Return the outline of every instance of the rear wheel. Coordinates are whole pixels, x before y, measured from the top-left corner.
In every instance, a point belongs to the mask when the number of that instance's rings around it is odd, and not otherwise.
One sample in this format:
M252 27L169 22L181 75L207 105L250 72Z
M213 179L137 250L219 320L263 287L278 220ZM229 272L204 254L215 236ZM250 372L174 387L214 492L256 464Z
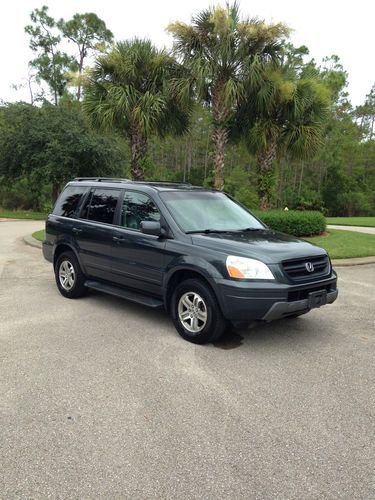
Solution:
M73 252L63 252L58 258L55 265L55 277L57 286L60 292L64 297L71 298L77 298L87 294L87 287L84 286L85 281L85 277L81 269L77 259Z
M177 286L172 296L171 311L174 324L178 332L184 339L194 343L201 344L217 340L225 331L227 324L225 319L222 314L216 298L211 288L202 281L198 279L188 279Z

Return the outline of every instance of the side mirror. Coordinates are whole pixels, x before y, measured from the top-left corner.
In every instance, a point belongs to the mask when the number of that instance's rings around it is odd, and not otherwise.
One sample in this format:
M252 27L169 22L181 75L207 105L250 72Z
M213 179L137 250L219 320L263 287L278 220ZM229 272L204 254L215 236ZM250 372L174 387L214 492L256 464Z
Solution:
M159 237L164 235L164 232L161 227L160 222L154 221L141 221L140 225L141 233L157 236Z

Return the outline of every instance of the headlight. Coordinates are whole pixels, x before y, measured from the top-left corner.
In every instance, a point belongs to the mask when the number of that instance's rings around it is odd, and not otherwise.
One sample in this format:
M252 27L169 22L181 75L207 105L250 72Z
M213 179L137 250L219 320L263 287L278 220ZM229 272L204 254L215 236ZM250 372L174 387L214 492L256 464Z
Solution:
M271 280L275 279L271 271L266 264L254 259L235 256L229 255L226 260L226 266L230 277L234 278L245 279Z

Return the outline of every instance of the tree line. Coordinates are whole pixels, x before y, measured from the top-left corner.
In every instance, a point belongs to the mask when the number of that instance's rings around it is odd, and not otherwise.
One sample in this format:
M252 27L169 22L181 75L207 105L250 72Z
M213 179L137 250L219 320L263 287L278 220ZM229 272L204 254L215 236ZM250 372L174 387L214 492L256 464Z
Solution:
M12 198L12 189L25 193L28 182L36 187L25 203L40 208L46 204L56 197L64 182L77 175L129 175L133 180L159 179L187 181L223 189L251 208L287 207L302 209L319 209L331 214L370 214L375 212L375 142L374 138L375 90L371 90L363 105L352 108L346 90L348 77L337 56L328 57L320 64L310 58L307 47L295 47L288 41L289 29L281 23L268 24L259 19L242 17L237 3L207 9L192 17L190 24L176 22L166 28L173 38L173 50L158 49L149 40L137 39L114 42L112 33L94 13L75 14L71 20L53 20L45 6L31 12L31 23L26 28L35 57L29 64L30 72L27 82L31 104L19 103L3 104L0 108L0 204L23 203ZM64 52L64 47L73 47L72 53Z

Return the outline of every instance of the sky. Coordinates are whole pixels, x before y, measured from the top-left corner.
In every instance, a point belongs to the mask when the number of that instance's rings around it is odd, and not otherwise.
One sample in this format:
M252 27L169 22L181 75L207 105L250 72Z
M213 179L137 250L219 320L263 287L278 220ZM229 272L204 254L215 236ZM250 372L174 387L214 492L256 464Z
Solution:
M94 12L105 21L117 40L135 37L149 37L157 46L171 47L172 39L164 30L170 21L179 20L189 22L191 15L208 6L223 2L211 0L76 0L14 0L3 5L0 21L0 60L2 64L2 70L0 74L0 100L6 101L29 100L27 89L14 90L11 85L23 83L28 73L28 61L34 56L28 47L28 37L24 31L24 26L30 22L30 12L44 4L48 6L50 15L57 19L61 18L68 19L75 13ZM375 81L374 32L375 0L304 0L242 0L239 5L243 15L252 17L257 16L269 22L283 22L293 29L291 40L295 45L307 45L310 51L310 55L319 61L324 57L334 54L338 55L349 76L349 84L348 89L353 106L361 104Z

